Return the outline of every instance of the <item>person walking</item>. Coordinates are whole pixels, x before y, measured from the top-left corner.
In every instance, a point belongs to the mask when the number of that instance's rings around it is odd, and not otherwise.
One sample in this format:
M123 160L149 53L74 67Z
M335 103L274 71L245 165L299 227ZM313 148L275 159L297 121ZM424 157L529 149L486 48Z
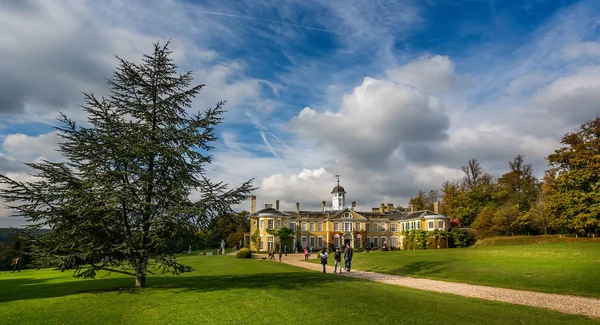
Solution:
M279 252L279 262L281 262L283 253L280 247Z
M339 266L339 271L340 275L342 273L341 260L341 250L338 248L336 248L336 250L334 253L334 258L335 264L334 269L334 273L336 273Z
M308 255L309 257L309 252L307 247L304 248L304 253L305 261L308 261L309 260Z
M345 262L346 272L350 272L351 267L351 263L353 255L353 250L351 246L349 244L344 251L344 256Z
M287 255L287 245L285 245L284 248L284 253L286 257Z
M19 273L21 272L20 269L20 257L17 257L13 259L11 265L13 268L12 272L10 273L14 273L15 270L19 271Z
M321 261L322 266L323 264L323 273L326 273L326 269L328 254L325 248L323 248L320 255Z

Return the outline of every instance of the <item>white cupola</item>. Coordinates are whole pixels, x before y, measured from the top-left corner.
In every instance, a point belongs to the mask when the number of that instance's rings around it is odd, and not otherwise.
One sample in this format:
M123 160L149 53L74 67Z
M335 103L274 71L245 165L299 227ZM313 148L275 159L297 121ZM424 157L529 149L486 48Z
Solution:
M334 187L331 193L332 195L332 210L335 211L343 210L345 207L345 196L346 192L343 187L339 185L339 175L336 175L337 179L337 186Z

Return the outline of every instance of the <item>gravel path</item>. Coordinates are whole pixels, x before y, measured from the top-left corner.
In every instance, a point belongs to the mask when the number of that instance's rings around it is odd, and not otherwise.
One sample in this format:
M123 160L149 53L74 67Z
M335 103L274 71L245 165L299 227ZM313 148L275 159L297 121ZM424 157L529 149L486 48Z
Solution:
M568 314L583 315L600 320L600 299L584 297L526 291L460 283L408 277L371 272L354 270L349 273L336 274L331 276L346 276L356 278L366 279L383 283L424 290L454 294L463 296L543 308L557 311ZM283 263L321 272L322 265L303 261L303 254L290 254L282 258ZM327 273L333 273L333 266L327 266ZM315 253L311 259L317 258ZM258 254L257 258L265 257Z

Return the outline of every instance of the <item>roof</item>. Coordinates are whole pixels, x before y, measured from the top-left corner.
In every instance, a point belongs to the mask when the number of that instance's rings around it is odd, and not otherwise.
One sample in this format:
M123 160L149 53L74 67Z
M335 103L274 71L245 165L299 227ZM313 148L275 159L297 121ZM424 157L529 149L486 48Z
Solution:
M258 216L262 217L266 216L281 217L290 217L290 215L289 214L271 207L263 209L251 214L251 216Z
M390 215L390 219L395 220L403 220L426 219L451 219L444 215L428 210L420 210L422 211L410 212L397 212Z
M346 193L345 189L342 186L338 185L334 187L331 193L333 194L334 193Z

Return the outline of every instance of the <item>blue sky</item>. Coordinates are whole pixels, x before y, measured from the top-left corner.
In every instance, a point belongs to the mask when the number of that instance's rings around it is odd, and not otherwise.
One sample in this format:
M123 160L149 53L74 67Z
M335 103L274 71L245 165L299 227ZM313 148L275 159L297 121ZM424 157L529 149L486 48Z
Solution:
M381 203L405 204L419 190L437 189L443 181L461 179L460 166L472 158L480 160L484 168L498 177L507 170L509 160L521 153L540 176L546 167L545 157L558 147L560 136L600 113L600 3L596 1L486 1L482 0L414 1L381 0L233 1L160 0L138 1L25 1L0 3L0 76L0 172L24 180L31 179L20 162L47 158L60 161L52 126L60 110L81 121L81 92L106 93L104 78L109 77L116 63L113 54L135 61L151 49L152 42L171 39L174 55L182 70L194 70L196 81L207 85L195 101L193 110L202 110L223 99L228 100L226 121L219 129L219 140L210 176L235 184L255 177L259 204L281 200L284 209L293 209L297 201L305 208L320 208L320 201L328 199L338 173L351 201L357 201L359 208L368 209ZM21 220L7 218L11 211L0 209L0 226L20 224ZM246 203L236 208L248 208Z

